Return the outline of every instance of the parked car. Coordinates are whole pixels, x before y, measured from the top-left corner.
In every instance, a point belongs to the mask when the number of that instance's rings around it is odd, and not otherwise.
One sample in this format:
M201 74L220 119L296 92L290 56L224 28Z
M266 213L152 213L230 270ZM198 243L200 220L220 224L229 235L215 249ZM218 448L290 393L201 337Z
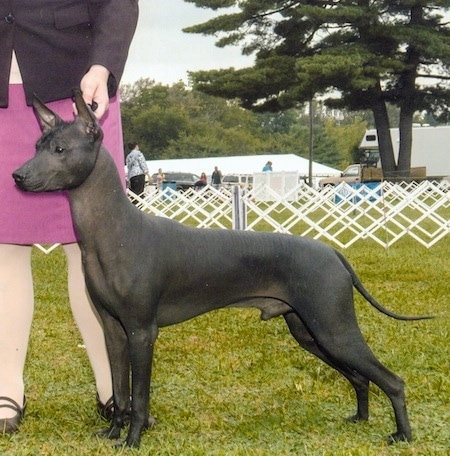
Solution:
M246 187L251 188L253 184L253 176L248 174L228 174L223 177L222 181L222 185L227 188L230 188L235 185L240 185Z
M175 183L176 189L178 191L184 191L195 186L195 183L200 179L198 175L192 173L182 172L164 172L165 176L164 183ZM157 173L152 175L152 180L155 184L156 180Z

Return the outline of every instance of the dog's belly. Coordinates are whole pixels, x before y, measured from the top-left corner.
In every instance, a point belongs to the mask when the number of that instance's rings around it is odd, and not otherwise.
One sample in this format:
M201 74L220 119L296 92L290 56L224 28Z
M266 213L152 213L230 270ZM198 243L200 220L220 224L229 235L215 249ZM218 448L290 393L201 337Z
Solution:
M294 309L292 307L283 301L272 298L259 298L251 298L247 300L232 304L227 307L251 307L259 309L261 312L261 319L265 321L285 314L290 312Z
M222 308L239 308L243 307L256 308L261 311L261 319L266 320L283 315L292 311L292 307L285 302L276 298L261 296L251 296L243 298L239 298L230 303L218 300L204 301L184 301L177 303L160 303L158 307L157 318L158 326L161 327L172 325L191 319L208 312Z

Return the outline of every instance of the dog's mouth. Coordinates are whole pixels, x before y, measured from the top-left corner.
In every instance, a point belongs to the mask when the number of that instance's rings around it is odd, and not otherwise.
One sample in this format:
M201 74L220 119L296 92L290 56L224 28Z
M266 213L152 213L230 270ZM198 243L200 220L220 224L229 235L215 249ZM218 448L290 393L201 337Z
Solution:
M20 190L30 192L38 192L43 190L40 190L40 186L37 184L26 183L22 181L16 181L16 185Z
M43 182L38 181L34 181L27 179L25 175L19 172L19 170L13 173L12 176L15 182L16 186L20 189L24 191L33 192L40 192L45 191Z

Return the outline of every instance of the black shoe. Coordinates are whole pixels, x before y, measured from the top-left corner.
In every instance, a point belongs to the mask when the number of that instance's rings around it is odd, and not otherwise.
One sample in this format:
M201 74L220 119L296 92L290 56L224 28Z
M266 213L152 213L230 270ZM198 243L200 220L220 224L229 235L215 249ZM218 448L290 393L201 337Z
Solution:
M100 400L97 393L96 399L97 403L97 411L100 416L107 421L112 421L114 410L114 404L113 397L110 397L104 405ZM156 419L150 415L148 419L147 426L148 428L152 428L157 424ZM124 417L124 424L129 424L130 420L130 416L131 414L129 410Z
M24 416L27 403L25 396L23 402L23 407L19 407L21 406L11 398L1 396L0 401L6 401L10 403L1 403L0 408L8 408L12 409L17 412L15 416L8 418L0 418L0 433L5 434L11 434L17 432L19 428L20 423Z
M97 411L100 416L105 420L109 422L111 422L113 417L114 411L114 403L113 396L110 397L105 404L102 403L99 398L98 393L96 397L97 403ZM130 418L130 412L127 412L124 418L124 424L129 424Z
M97 405L97 411L100 416L107 421L111 421L113 416L114 410L114 403L112 395L104 405L100 400L98 395L98 393L96 397Z

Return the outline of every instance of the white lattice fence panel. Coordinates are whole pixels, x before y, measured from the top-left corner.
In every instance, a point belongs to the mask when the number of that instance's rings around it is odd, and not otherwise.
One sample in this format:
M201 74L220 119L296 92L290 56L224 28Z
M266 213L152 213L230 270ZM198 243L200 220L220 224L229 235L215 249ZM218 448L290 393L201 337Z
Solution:
M398 185L385 182L368 186L364 185L357 187L341 184L335 188L329 188L319 191L303 185L293 191L298 193L295 201L272 194L269 203L266 198L262 202L257 198L261 191L266 196L269 189L255 188L244 196L248 217L247 229L271 229L278 232L284 232L317 238L325 238L343 248L347 248L360 239L372 239L386 248L405 236L410 236L423 245L429 248L450 232L450 195L447 182L439 183L423 182L419 184Z
M405 235L410 236L426 247L431 247L450 232L449 214L450 204L450 194L446 185L442 185L438 183L424 182L418 184L400 185L384 184L384 197L386 220L386 226L391 236L389 246Z
M206 228L232 228L232 215L231 192L225 189L218 190L210 186L207 186L199 190L190 189L184 192L175 191L169 187L159 192L154 190L154 188L141 198L129 192L130 199L135 202L138 208L148 213L173 219L185 224L197 227Z

